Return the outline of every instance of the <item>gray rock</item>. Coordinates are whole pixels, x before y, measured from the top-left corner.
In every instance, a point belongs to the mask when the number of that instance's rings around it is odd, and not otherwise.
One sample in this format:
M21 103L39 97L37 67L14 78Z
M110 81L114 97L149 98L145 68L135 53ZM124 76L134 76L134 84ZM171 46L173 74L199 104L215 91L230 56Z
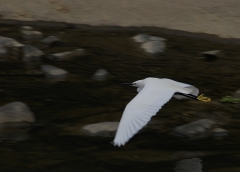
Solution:
M48 58L49 59L53 61L62 61L67 60L71 57L71 53L73 52L64 52L62 53L57 53L49 55Z
M222 50L213 50L209 51L203 52L199 54L200 58L211 61L211 60L215 60L219 58L223 57L223 53Z
M107 79L109 73L104 69L98 69L93 75L92 79L93 79L97 81L103 81Z
M87 125L83 127L82 128L83 131L88 134L92 136L112 136L116 133L119 123L120 122L101 122L103 123L99 123Z
M21 102L13 102L8 104L1 107L0 108L0 141L10 140L13 141L20 141L25 140L27 139L29 135L28 133L31 129L32 125L31 124L36 121L35 120L34 114L31 112L27 105Z
M66 78L68 73L67 71L54 66L48 65L41 65L41 70L43 71L47 78L52 79L64 79Z
M229 132L227 130L220 128L215 128L214 130L213 128L212 135L213 137L218 138L224 137L229 135Z
M30 110L27 105L21 102L13 102L6 105L0 107L0 125L1 125L5 123L22 122L35 122L35 118L33 113Z
M33 46L29 45L27 45L23 47L23 54L24 52L23 61L26 62L36 62L41 61L41 57L44 55L43 51L42 51L38 49Z
M20 48L24 46L24 44L22 44L15 40L14 39L0 36L0 45L4 47L13 47Z
M74 57L81 57L86 55L86 51L83 49L76 49L72 51L71 56Z
M85 54L85 50L83 49L77 49L71 52L56 53L54 54L49 55L48 58L53 61L60 61L69 60L75 57L84 56Z
M191 122L191 123L176 127L173 131L173 134L177 136L193 138L196 137L207 137L211 133L213 126L214 128L215 122L209 119L201 119L203 120L194 121L196 122Z
M153 54L163 54L165 52L166 46L165 42L161 41L150 41L142 43L141 47L148 53Z
M38 40L42 38L42 33L38 31L25 31L23 32L22 33L22 38L25 40L29 40L27 41L31 40L29 41Z
M132 37L135 42L144 43L142 42L155 41L166 41L166 39L164 38L153 36L145 34L137 34L139 35L134 35L136 36Z
M24 46L24 44L22 44L11 38L3 37L0 36L0 57L5 58L3 57L7 58L4 60L8 60L7 57L7 56L9 57L10 56L13 60L18 59L19 59L21 54L20 53L20 48Z
M22 35L22 37L23 39L28 41L32 41L41 39L43 35L41 32L33 30L33 28L29 26L25 26L21 27L20 31Z
M60 44L63 42L57 37L55 36L50 36L48 37L47 37L42 40L41 39L41 43L45 44L46 46L50 46Z
M176 163L176 167L174 168L174 172L202 172L202 168L201 159L197 158L193 158L191 159L185 159L181 160Z
M6 56L8 52L7 51L7 50L4 46L0 45L0 57L2 57Z

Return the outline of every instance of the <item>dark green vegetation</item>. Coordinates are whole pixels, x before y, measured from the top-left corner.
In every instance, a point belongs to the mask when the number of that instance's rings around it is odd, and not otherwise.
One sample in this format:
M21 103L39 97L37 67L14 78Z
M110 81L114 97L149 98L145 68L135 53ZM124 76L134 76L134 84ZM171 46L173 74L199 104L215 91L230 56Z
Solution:
M177 156L181 151L202 151L203 168L204 172L240 171L240 117L238 104L222 104L218 101L226 95L230 95L240 87L240 50L238 45L211 42L207 40L148 31L148 33L168 39L166 55L153 58L143 53L138 44L133 42L131 37L139 32L131 31L122 32L104 31L89 31L71 28L42 28L34 27L35 29L43 32L45 36L54 35L64 32L60 38L65 42L61 45L44 50L46 54L83 48L90 52L88 56L75 59L71 61L53 62L44 59L43 63L50 64L64 69L70 72L69 78L65 81L54 83L48 81L42 76L32 76L26 74L27 70L24 63L19 60L0 61L0 87L3 91L0 96L0 105L15 101L21 101L29 105L37 119L36 127L31 130L29 139L19 142L0 142L0 172L12 171L37 172L63 172L96 171L101 172L144 171L172 172L177 160L189 157L185 155ZM150 77L163 77L190 84L199 88L200 92L212 98L213 102L207 103L189 100L181 101L173 99L153 118L148 128L134 137L123 147L115 147L110 143L114 138L92 137L84 135L80 130L83 125L107 121L119 121L126 104L137 94L135 88L120 86L124 82L129 82ZM203 118L207 118L220 121L231 134L226 138L219 141L213 138L198 140L188 140L175 138L169 134L174 127ZM225 57L211 62L198 59L198 52L219 49L225 52ZM17 39L20 43L27 43L20 39L19 26L6 26L0 27L0 35ZM104 68L113 75L108 81L100 82L90 80L93 73L100 68ZM31 45L38 46L38 42Z

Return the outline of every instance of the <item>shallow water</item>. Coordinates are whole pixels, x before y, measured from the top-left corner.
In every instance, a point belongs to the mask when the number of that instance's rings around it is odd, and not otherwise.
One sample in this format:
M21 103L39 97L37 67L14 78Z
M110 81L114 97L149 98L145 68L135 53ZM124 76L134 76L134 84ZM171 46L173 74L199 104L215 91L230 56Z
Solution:
M22 171L27 172L56 171L60 172L91 171L147 171L170 172L174 171L177 162L183 159L200 158L203 172L211 172L240 171L240 126L239 105L223 104L218 102L223 96L230 95L240 87L240 70L239 65L240 49L237 45L212 42L207 40L154 32L153 35L168 38L166 56L150 57L142 52L138 45L129 38L138 32L113 32L89 31L71 28L34 28L43 32L45 36L60 34L64 44L44 50L47 54L67 51L79 48L83 48L91 52L88 56L79 58L72 61L54 62L44 59L44 64L50 64L67 70L70 74L66 81L56 82L51 82L42 76L26 75L27 67L20 61L12 60L0 62L0 87L3 91L0 95L0 105L16 101L21 101L27 104L36 116L37 122L30 131L27 139L20 141L1 141L0 146L0 171ZM81 132L81 127L87 124L109 121L119 121L125 106L137 92L134 88L122 87L120 83L138 80L149 76L169 78L197 86L201 92L212 98L213 103L205 104L189 100L183 101L172 99L152 120L144 130L136 135L123 147L115 147L110 143L114 137L94 137L88 136ZM221 139L210 138L197 140L178 139L170 134L174 127L203 118L218 120L230 133L228 137ZM216 49L224 50L225 54L223 58L211 62L198 59L198 53ZM18 32L19 26L14 25L0 27L0 35L14 38L25 44ZM100 68L106 69L112 75L107 81L99 82L90 80L93 73ZM38 47L39 43L32 43Z

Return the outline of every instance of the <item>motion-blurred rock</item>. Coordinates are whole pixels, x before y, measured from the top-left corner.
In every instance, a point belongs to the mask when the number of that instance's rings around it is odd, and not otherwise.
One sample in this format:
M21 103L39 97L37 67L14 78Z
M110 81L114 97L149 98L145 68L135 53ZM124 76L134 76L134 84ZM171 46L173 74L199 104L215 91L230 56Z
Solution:
M145 50L144 51L151 54L152 55L161 55L165 53L166 45L165 40L166 42L166 39L161 37L153 36L145 34L139 34L132 37L135 42L137 42L141 43L141 48Z
M210 50L212 51L208 51L200 53L199 56L200 58L208 61L213 61L219 58L221 58L225 55L223 55L223 51L221 50Z
M80 57L85 55L85 50L83 49L77 49L71 52L56 53L54 54L49 55L48 58L53 61L59 61L70 60L74 58L75 57Z
M5 57L7 54L7 50L4 46L0 45L0 57Z
M32 31L34 29L30 26L23 26L20 28L20 32L28 31Z
M213 128L212 135L212 136L216 138L220 138L225 137L229 135L229 132L227 130L220 128L215 128L214 130Z
M103 123L99 123L87 125L83 127L82 128L83 131L92 136L111 136L115 135L116 132L119 124L119 122L101 122Z
M61 80L66 79L68 73L67 71L54 66L48 65L41 65L41 70L43 71L47 78L52 79L57 79Z
M102 81L106 80L109 74L105 69L98 69L93 75L92 79L96 80L97 81Z
M11 38L3 37L0 36L0 57L6 58L3 60L7 60L11 59L8 57L12 57L10 58L15 60L20 58L21 53L20 48L24 46L24 44L22 44Z
M132 37L135 42L144 43L142 42L155 41L166 41L166 39L164 38L159 37L155 36L153 36L145 34L137 34L139 35L134 35L136 36Z
M173 131L173 134L177 136L184 137L193 138L202 137L206 137L210 135L215 124L215 122L209 119L201 119L203 120L194 121L196 122L191 122L191 123L176 127Z
M69 59L72 52L63 52L61 53L57 53L49 55L48 58L49 59L53 61L61 61L68 60Z
M27 105L21 102L13 102L6 105L0 107L0 125L2 125L4 123L21 122L35 122L35 118L33 113L30 110Z
M157 54L164 54L165 52L166 46L165 42L161 41L150 41L142 43L141 47L148 53L156 55Z
M28 133L32 126L30 125L36 121L33 113L25 103L19 102L13 102L11 103L10 103L0 107L0 139L1 141L8 140L20 141L28 138Z
M24 46L24 44L22 44L15 40L14 39L0 36L0 45L4 47L13 47L20 48Z
M22 26L20 30L21 34L22 34L22 38L27 41L35 41L41 39L43 35L41 32L33 30L33 28L29 26Z
M29 45L27 45L23 47L23 51L24 55L22 60L25 62L29 63L33 62L37 62L41 61L41 57L44 55L43 51L42 51L38 49L33 46Z
M62 42L58 37L54 36L49 36L47 37L42 40L41 39L41 43L42 43L48 46L58 45L62 43Z
M71 56L74 57L81 57L86 55L88 53L83 49L76 49L72 51Z

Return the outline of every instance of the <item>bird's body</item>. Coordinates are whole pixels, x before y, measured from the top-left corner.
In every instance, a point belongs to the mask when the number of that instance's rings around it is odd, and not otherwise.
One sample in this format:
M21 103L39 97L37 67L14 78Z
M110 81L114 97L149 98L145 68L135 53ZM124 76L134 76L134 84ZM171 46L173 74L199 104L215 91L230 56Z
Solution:
M127 83L129 85L137 87L138 94L128 103L123 113L116 135L112 144L120 146L123 145L141 129L150 121L151 117L155 115L164 104L168 102L175 93L179 93L183 95L191 95L195 89L195 94L191 96L197 96L198 92L198 89L190 85L182 83L172 80L164 78L163 79L155 78L148 78L141 80L131 83Z

